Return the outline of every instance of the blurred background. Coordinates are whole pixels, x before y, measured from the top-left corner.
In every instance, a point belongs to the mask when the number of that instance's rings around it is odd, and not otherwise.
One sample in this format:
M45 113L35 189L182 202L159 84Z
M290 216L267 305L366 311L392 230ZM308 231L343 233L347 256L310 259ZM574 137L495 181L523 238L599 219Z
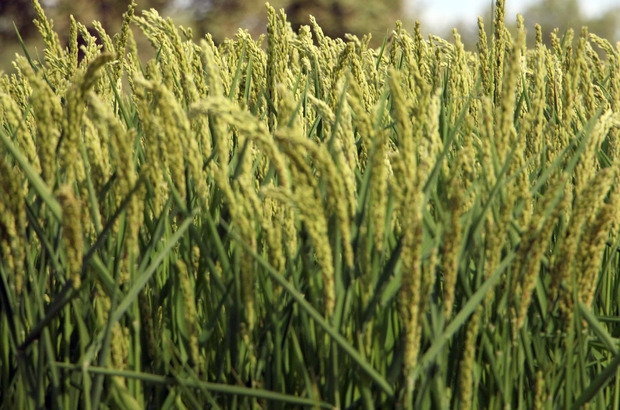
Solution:
M405 28L411 30L416 19L421 22L424 34L436 34L452 41L452 28L457 28L469 50L473 50L477 39L477 17L482 16L489 29L494 0L270 0L275 9L284 8L294 29L309 22L308 15L314 15L326 34L333 37L342 37L346 32L361 36L367 33L372 33L374 46L378 46L386 35L392 30L397 19L402 20ZM238 28L246 28L255 36L265 32L266 19L265 0L136 0L139 14L142 9L155 8L163 15L172 17L176 23L194 29L196 38L210 32L217 43L234 34ZM541 24L546 41L550 31L557 26L562 34L569 26L578 30L584 25L600 36L616 41L620 39L620 0L507 0L507 21L514 25L517 13L521 13L525 18L529 33L528 40L534 41L533 28L535 23ZM99 20L109 33L116 33L129 0L39 0L62 38L64 33L68 33L69 15L73 14L77 20L88 26L94 20ZM15 53L21 51L15 31L16 26L31 52L42 54L40 37L32 22L36 15L30 0L0 0L0 70L12 71L11 63Z

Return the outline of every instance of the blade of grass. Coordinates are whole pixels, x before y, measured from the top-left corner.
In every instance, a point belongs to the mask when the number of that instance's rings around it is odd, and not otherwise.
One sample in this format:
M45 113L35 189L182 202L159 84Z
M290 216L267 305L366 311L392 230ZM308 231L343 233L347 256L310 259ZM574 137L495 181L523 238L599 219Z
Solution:
M489 278L480 286L450 323L446 327L441 336L436 340L433 343L420 359L419 364L414 373L414 379L420 376L421 372L428 367L435 358L442 350L444 345L450 341L455 332L459 330L462 326L466 324L467 319L483 301L486 294L491 290L502 274L510 264L517 254L512 250L502 261Z
M0 139L17 162L32 186L49 208L58 221L62 221L62 208L49 188L41 178L27 159L6 135L3 129L0 127Z
M181 379L177 377L167 376L160 376L151 374L132 371L103 368L94 366L89 366L86 370L91 373L104 375L112 377L118 377L138 379L146 383L150 383L164 385L178 385L181 383L186 387L204 389L210 392L259 398L297 405L308 406L319 406L326 409L335 409L331 404L314 400L274 392L261 389L251 388L199 381L190 379ZM56 365L61 368L76 372L80 372L84 369L78 365L60 362L56 362Z
M220 223L229 233L235 240L239 244L267 271L273 280L283 287L308 315L313 318L318 325L334 340L373 381L375 381L387 395L391 396L395 393L393 389L381 374L380 374L361 356L359 352L352 347L343 336L334 329L322 316L318 311L307 302L304 296L300 293L264 259L253 251L251 247L246 244L239 235L237 235L225 221L221 220Z

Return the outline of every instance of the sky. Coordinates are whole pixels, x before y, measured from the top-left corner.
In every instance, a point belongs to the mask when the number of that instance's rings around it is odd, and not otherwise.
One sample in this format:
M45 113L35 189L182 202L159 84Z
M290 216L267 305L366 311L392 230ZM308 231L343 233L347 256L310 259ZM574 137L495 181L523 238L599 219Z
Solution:
M450 28L454 22L461 20L475 24L478 16L483 14L483 11L491 7L495 0L406 0L420 5L423 10L423 15L422 20L436 30L441 29ZM620 6L620 0L579 0L581 8L585 15L589 17L599 16L611 7ZM507 16L516 16L517 13L522 12L531 4L536 2L536 0L506 0L507 10Z

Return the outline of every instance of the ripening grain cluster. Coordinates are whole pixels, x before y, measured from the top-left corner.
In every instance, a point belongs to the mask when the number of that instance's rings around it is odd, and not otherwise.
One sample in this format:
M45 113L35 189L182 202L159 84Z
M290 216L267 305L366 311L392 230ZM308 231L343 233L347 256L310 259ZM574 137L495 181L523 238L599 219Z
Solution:
M216 47L209 35L201 39L152 10L137 14L130 4L120 33L111 36L95 21L97 38L73 18L65 49L37 0L33 0L46 48L41 56L26 50L14 59L15 73L0 78L0 408L94 409L185 408L240 409L336 408L341 409L517 409L620 408L620 318L620 48L588 31L543 33L537 26L534 47L527 47L523 18L518 16L515 34L505 28L504 0L497 0L493 22L479 21L477 52L466 51L456 29L452 40L422 36L419 25L409 34L399 22L380 48L369 48L370 37L327 38L313 17L295 33L283 13L267 5L267 34L254 39L244 30ZM144 32L157 56L143 64L132 33ZM83 58L78 58L78 38L83 38Z

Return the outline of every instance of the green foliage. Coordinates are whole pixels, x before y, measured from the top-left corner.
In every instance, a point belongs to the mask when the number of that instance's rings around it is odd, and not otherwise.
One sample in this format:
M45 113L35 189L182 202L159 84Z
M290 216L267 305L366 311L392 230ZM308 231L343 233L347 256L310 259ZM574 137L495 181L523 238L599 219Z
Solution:
M467 53L456 30L454 43L404 30L400 21L380 48L369 47L369 38L331 39L316 22L293 31L284 12L268 7L266 49L245 30L216 47L210 36L195 42L191 30L177 28L154 11L134 15L135 3L129 6L118 35L111 37L96 23L102 50L84 25L72 21L65 49L39 6L36 24L46 44L45 63L26 51L15 61L17 73L0 77L0 408L401 408L576 409L588 403L601 408L617 408L620 401L618 327L620 192L620 86L618 49L584 29L571 47L572 31L545 46L539 29L534 47L528 49L522 18L514 39L504 25L504 1L498 0L490 38L480 20L478 53ZM157 57L142 65L132 33L136 26L152 44ZM594 43L607 52L603 61L593 50ZM78 58L78 37L84 41L83 56Z

